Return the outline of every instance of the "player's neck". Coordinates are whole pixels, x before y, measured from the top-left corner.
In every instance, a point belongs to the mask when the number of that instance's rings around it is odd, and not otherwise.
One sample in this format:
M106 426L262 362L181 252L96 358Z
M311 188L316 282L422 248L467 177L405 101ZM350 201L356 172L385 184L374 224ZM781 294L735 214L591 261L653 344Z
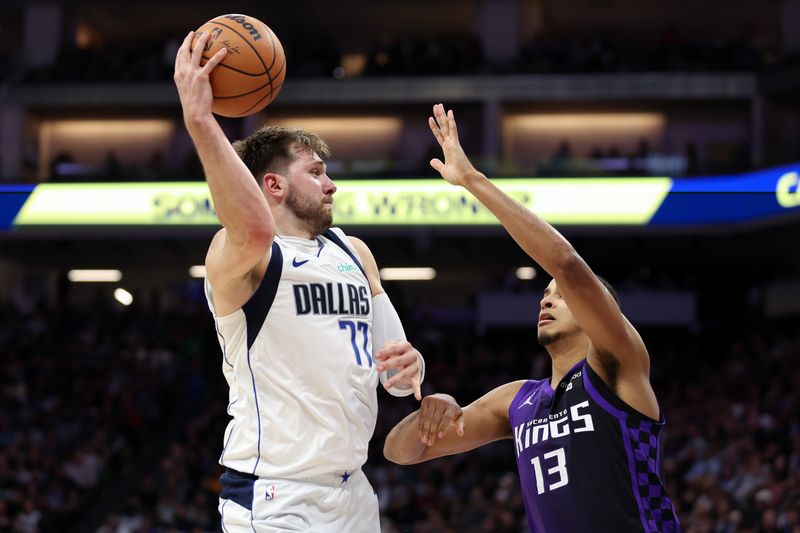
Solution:
M276 235L298 237L310 240L316 239L317 235L312 233L303 222L296 218L297 217L290 213L281 216L274 212L273 216L275 217L276 231Z
M551 357L552 367L551 386L554 390L566 373L576 364L587 356L589 352L589 341L582 335L557 340L547 345L547 349Z

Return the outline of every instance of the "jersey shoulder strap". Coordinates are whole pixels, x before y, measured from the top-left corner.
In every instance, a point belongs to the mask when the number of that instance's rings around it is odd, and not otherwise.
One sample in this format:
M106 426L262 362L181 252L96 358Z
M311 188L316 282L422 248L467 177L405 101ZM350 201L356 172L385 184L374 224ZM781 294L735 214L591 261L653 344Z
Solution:
M283 255L278 242L274 241L272 245L271 256L265 273L256 291L242 307L247 322L247 348L251 348L267 317L276 295L283 268Z
M369 279L359 259L357 254L350 244L345 242L347 239L343 231L338 228L330 228L324 232L323 235L325 237L335 244L347 253L361 271L368 283L369 283Z

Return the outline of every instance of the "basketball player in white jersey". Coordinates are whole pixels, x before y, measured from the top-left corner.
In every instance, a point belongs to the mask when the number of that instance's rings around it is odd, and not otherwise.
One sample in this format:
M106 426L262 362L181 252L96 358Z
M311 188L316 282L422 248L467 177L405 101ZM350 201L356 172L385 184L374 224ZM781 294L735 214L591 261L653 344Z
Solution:
M199 60L208 35L199 36L192 50L190 32L177 53L174 77L182 104L185 123L202 163L222 229L214 236L206 257L206 292L223 352L222 370L230 387L228 412L232 418L226 430L220 463L225 466L219 505L224 532L256 531L373 532L380 530L377 497L361 470L376 421L378 380L394 395L419 394L425 366L418 352L406 341L398 316L381 286L377 265L365 243L331 227L333 196L337 188L326 173L327 144L314 134L295 129L266 127L232 146L211 113L212 95L208 75L224 56L224 48L202 67Z

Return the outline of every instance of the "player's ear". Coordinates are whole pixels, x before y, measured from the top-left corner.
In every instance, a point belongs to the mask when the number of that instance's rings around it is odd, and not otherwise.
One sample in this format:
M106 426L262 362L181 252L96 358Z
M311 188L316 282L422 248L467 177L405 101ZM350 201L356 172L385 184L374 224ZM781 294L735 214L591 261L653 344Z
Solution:
M286 194L288 182L285 177L279 174L270 172L265 174L262 179L262 188L267 195L277 198L281 198Z

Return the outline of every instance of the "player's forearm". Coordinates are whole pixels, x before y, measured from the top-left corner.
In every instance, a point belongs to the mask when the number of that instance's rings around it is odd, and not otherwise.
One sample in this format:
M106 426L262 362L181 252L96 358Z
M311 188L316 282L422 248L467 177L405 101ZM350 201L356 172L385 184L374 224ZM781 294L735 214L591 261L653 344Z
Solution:
M274 220L264 195L250 171L238 156L216 120L211 115L207 117L185 117L186 125L194 143L204 170L218 218L230 237L239 240L245 240L262 237L271 239L275 230Z
M502 191L483 174L476 172L465 179L464 187L495 215L519 246L546 271L554 277L571 269L579 258L573 247L555 228Z
M392 429L386 439L384 447L384 455L386 459L398 464L412 464L419 461L426 449L426 445L421 442L418 430L418 416L421 411L417 410L406 417Z

